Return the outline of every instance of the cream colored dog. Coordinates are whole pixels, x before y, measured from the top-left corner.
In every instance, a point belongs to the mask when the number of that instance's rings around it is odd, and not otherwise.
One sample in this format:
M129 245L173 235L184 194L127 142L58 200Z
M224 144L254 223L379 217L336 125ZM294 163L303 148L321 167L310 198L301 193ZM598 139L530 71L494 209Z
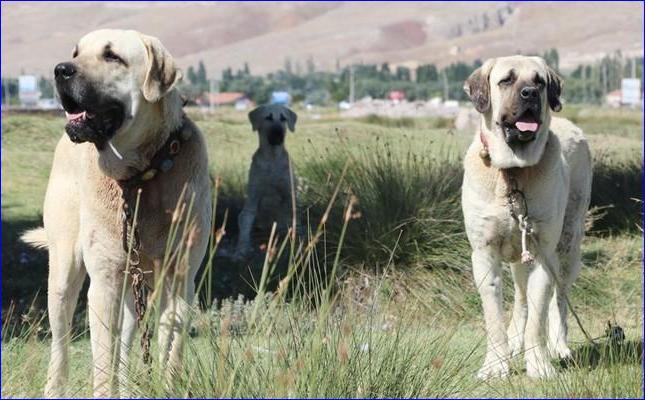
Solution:
M462 204L467 235L471 245L474 278L481 297L487 332L487 350L484 363L478 374L479 378L500 377L509 375L509 358L524 351L527 373L530 377L548 377L554 372L548 356L570 357L571 352L567 345L567 310L566 297L581 267L580 247L584 232L584 221L590 198L592 168L589 147L580 129L567 120L551 117L551 110L560 111L561 79L538 57L511 56L489 60L469 77L464 87L481 116L481 125L465 157L465 172L462 190ZM515 290L512 318L507 331L504 325L500 276L502 262L510 264ZM522 246L520 223L525 224L526 246ZM548 336L546 330L548 316Z
M171 220L182 190L186 188L186 203L194 196L191 232L187 265L170 271L160 296L161 315L158 336L161 363L169 363L168 372L176 371L181 362L181 331L188 305L193 301L195 275L206 251L211 221L211 185L207 170L208 160L202 136L194 124L183 115L181 98L174 86L181 76L170 55L158 39L134 31L100 30L85 35L74 48L72 60L55 66L56 89L67 115L66 133L57 144L44 204L44 228L28 232L23 238L32 245L49 248L48 311L52 334L51 354L45 391L45 397L65 396L68 373L68 348L73 313L86 272L90 278L88 302L93 362L93 387L96 398L116 395L112 382L118 368L126 367L136 325L133 295L129 285L123 288L127 254L123 247L122 200L121 182L145 171L147 175L136 187L142 189L138 221L140 241L140 267L144 270L151 286L159 279ZM150 173L151 160L168 143L175 157ZM124 307L119 308L125 292Z

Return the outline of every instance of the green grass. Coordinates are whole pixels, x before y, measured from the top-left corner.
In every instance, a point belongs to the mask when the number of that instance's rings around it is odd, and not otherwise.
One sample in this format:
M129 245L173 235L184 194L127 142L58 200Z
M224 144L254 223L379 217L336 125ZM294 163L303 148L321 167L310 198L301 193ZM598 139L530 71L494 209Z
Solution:
M289 270L324 270L307 277L298 272L293 277L318 280L334 278L333 292L318 285L316 308L292 281L292 297L266 293L254 302L222 302L218 307L194 309L193 324L197 335L187 341L185 368L168 389L160 378L165 366L154 365L150 376L142 364L136 345L126 392L139 397L268 397L642 397L642 276L641 203L642 173L642 146L640 114L620 111L602 114L571 108L571 117L588 132L595 160L594 205L607 207L583 245L584 268L571 297L587 331L594 337L602 337L609 320L625 329L626 341L619 347L598 338L599 348L590 348L572 317L570 321L571 342L576 361L550 380L536 381L526 378L520 358L511 363L517 373L507 379L481 383L473 377L482 362L485 345L480 300L472 281L458 195L461 182L461 156L472 135L456 131L444 120L389 120L378 116L346 121L327 111L317 120L301 110L297 131L286 139L301 182L301 210L314 231L340 181L340 190L317 246L311 249L308 262L289 262ZM2 397L32 397L42 395L48 358L49 336L41 295L29 308L35 295L46 290L46 254L28 249L16 241L20 231L39 224L43 197L55 144L62 133L63 118L12 114L2 118L3 327ZM225 207L238 211L243 200L247 169L258 141L243 114L219 110L216 117L190 112L206 136L212 171L222 179L218 213L220 221ZM71 351L70 396L91 396L89 343L86 316L81 306L77 317ZM353 194L359 200L344 229L346 205ZM513 294L509 273L504 276L504 297L508 306ZM216 256L215 280L221 267Z
M596 240L584 246L585 260L597 260L586 267L572 295L587 330L594 336L602 336L607 319L618 321L625 331L627 341L618 347L598 338L599 349L594 349L586 344L578 327L571 322L571 340L576 362L567 367L556 364L560 374L546 381L532 380L523 375L521 358L512 361L516 373L509 378L482 383L473 378L483 356L484 340L478 297L468 277L446 271L413 270L403 274L390 269L378 276L357 271L342 282L331 303L313 310L296 301L286 302L278 295L269 295L250 303L225 301L219 308L197 311L193 319L197 334L187 344L185 368L168 389L163 383L164 366L153 365L150 376L141 362L138 345L134 351L126 392L137 397L268 397L389 397L642 397L642 348L640 336L642 327L641 257L640 237L621 237ZM40 396L45 377L48 341L43 339L37 322L26 321L31 330L18 335L3 334L3 396ZM81 328L71 347L72 369L69 395L90 396L89 345L86 329ZM505 285L507 297L511 286L507 278Z

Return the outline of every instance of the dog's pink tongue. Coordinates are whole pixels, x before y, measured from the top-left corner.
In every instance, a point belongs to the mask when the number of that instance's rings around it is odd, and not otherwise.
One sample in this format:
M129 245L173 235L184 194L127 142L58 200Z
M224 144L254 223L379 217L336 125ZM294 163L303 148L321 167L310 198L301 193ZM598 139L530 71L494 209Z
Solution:
M523 132L529 131L533 132L537 131L539 125L535 122L529 122L517 121L515 125L517 129Z
M72 114L67 112L65 112L67 120L69 121L81 119L85 119L86 117L86 111L82 111L84 112Z

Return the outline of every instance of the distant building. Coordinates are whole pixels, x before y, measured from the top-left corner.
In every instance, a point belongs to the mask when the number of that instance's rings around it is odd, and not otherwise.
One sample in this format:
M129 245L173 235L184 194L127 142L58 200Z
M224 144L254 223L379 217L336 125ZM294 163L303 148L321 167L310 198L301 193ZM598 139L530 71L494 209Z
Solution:
M642 103L641 81L640 79L632 78L624 78L621 82L621 105L637 106Z
M393 90L388 93L388 99L395 102L399 102L404 100L406 99L405 92L403 91L397 90Z
M275 104L287 106L290 104L291 98L290 94L288 92L284 91L274 91L271 95L270 103Z
M245 94L240 92L220 92L216 93L208 93L204 94L204 101L197 102L207 106L211 104L218 106L229 105L233 106L239 101L243 100L247 98Z
M626 78L621 81L621 89L612 91L606 94L605 98L605 102L608 106L616 108L623 106L629 106L633 107L642 104L642 98L643 94L641 88L641 79Z
M608 106L616 108L620 107L622 99L622 94L621 90L615 90L613 91L608 93L605 97L605 102Z

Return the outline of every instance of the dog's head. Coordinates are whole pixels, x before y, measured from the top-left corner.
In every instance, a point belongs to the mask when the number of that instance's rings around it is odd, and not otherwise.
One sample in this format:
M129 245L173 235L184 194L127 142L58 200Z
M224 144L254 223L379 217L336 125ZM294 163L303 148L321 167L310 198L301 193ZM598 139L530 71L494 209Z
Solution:
M264 105L258 107L249 113L248 116L252 126L253 131L258 131L261 136L265 137L270 146L278 146L284 143L287 126L291 132L295 132L295 126L297 119L296 113L286 107L279 105Z
M78 143L85 142L92 142L100 149L114 136L123 132L136 121L142 110L152 107L162 99L181 78L181 73L175 66L171 56L158 39L130 30L96 30L82 37L73 49L72 60L55 65L54 72L57 92L67 117L66 131L71 140Z
M549 134L550 111L561 111L560 97L562 86L561 78L539 57L512 56L488 60L467 79L463 88L474 104L478 112L482 114L488 132L493 132L487 139L492 165L499 168L524 167L534 165L541 159Z

